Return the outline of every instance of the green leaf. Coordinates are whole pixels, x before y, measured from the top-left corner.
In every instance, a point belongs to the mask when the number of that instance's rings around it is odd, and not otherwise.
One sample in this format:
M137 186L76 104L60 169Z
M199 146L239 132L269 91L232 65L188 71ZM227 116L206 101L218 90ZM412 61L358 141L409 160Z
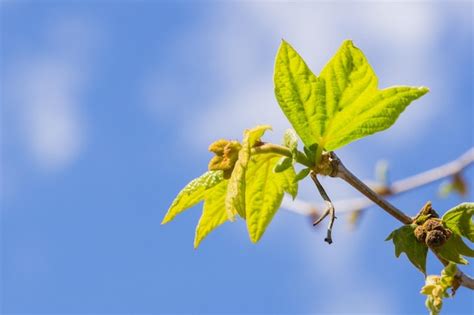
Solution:
M283 171L287 169L293 165L293 161L292 158L286 157L281 157L275 166L274 171L274 172L278 173Z
M229 180L227 196L226 195L225 206L229 220L234 221L237 213L243 218L246 218L245 207L245 196L246 184L245 180L246 176L247 166L250 160L251 153L251 149L263 135L267 129L271 129L271 126L267 125L259 125L254 128L245 130L241 149L240 149L237 162L236 162L231 176Z
M292 163L296 162L298 149L297 150L298 144L298 139L297 135L293 129L287 129L284 135L283 140L283 145L290 149L292 156Z
M280 173L272 172L279 159L279 155L271 154L263 154L254 156L248 166L247 174L246 201L246 218L248 231L251 241L255 243L260 239L282 202L283 195L285 191L295 196L297 192L297 182L294 180L295 174L293 166Z
M206 191L204 200L203 211L197 226L196 229L194 244L194 248L197 248L203 239L213 230L228 220L228 219L225 207L225 199L227 191L228 181L224 180L212 188Z
M449 210L443 215L442 220L445 226L455 233L465 237L474 243L474 223L472 219L474 212L474 203L463 203Z
M316 142L327 151L334 150L363 137L389 128L396 120L402 111L414 100L428 92L428 88L420 87L407 87L401 86L388 88L383 90L378 89L378 79L362 52L353 45L352 41L345 41L338 51L321 72L320 77L316 77L306 65L304 61L290 45L283 41L281 45L276 59L274 79L276 97L283 111L307 148Z
M179 193L171 205L163 220L161 224L165 224L173 220L175 216L187 209L195 205L204 199L205 193L208 189L212 188L223 180L223 171L208 171L201 176L193 180L184 187Z
M297 173L295 177L295 181L299 181L303 179L310 173L311 169L310 168L307 168L303 169Z
M396 257L400 257L401 253L405 253L408 258L416 268L417 267L422 273L426 274L426 260L428 248L422 243L418 242L414 234L414 230L416 227L416 225L405 225L400 228L395 230L387 237L386 241L391 240L393 241L395 248L395 253Z
M455 233L453 233L450 238L446 242L446 243L436 250L440 256L449 261L459 264L468 264L467 260L463 258L463 256L474 257L474 250L473 250L467 246L459 235Z
M309 161L314 162L316 161L316 154L318 150L318 145L316 144L314 144L309 147L304 146L304 151L306 156Z
M297 133L303 141L304 145L308 147L319 141L324 131L325 121L327 120L325 104L325 100L324 81L318 78L313 74L304 61L292 47L284 41L282 41L276 59L274 73L275 94L281 108Z

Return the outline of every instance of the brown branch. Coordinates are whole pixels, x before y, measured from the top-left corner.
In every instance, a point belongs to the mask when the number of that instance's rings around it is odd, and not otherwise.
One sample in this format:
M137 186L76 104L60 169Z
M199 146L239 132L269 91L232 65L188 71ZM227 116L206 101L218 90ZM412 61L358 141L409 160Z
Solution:
M450 162L426 171L392 183L391 185L371 184L367 186L380 195L387 197L395 196L432 183L441 179L453 176L469 166L474 162L474 148L471 148L458 158ZM338 214L348 213L358 210L367 208L373 205L373 201L366 198L357 197L353 198L333 201L334 206L338 209ZM284 200L284 209L300 214L312 216L325 206L320 206L298 199L291 202Z
M351 172L346 168L340 160L335 153L332 153L332 163L336 169L336 173L334 177L338 177L342 179L348 183L372 201L378 205L389 214L404 224L408 224L412 223L412 218L406 215L400 210L398 209L375 192L368 186L360 180Z
M455 175L468 166L474 161L474 149L471 149L454 161L422 173L397 182L390 187L383 187L383 192L387 195L392 195L401 193L427 184L449 176ZM347 182L388 213L404 224L412 224L412 219L383 198L368 186L360 180L346 168L335 154L331 152L330 160L334 168L331 177L339 177ZM462 271L458 270L458 276L461 281L461 285L467 288L474 290L474 279L463 273ZM447 261L435 253L443 265L447 265ZM356 208L356 210L362 208Z

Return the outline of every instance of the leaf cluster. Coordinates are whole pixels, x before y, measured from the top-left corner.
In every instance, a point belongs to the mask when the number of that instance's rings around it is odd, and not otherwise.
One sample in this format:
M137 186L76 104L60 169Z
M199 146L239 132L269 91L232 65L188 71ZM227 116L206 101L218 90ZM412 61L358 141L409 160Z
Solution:
M241 142L225 140L219 140L210 145L210 151L215 154L208 166L210 171L193 180L179 193L166 214L163 223L169 222L178 214L204 200L203 212L196 229L195 247L215 228L227 221L234 221L238 216L246 221L251 242L257 242L261 237L280 206L284 193L288 193L295 199L298 189L298 182L304 178L311 172L328 175L327 171L319 165L323 152L334 150L363 137L389 128L411 102L429 91L426 87L397 86L384 89L378 89L378 79L363 53L348 39L341 46L317 77L308 67L300 55L285 40L281 44L276 57L274 73L274 89L276 98L280 107L294 129L286 131L283 141L283 149L275 147L260 154L254 154L257 148L263 144L261 138L271 126L261 125L245 131ZM305 167L296 174L295 163L302 163ZM299 138L304 145L304 153L297 150Z

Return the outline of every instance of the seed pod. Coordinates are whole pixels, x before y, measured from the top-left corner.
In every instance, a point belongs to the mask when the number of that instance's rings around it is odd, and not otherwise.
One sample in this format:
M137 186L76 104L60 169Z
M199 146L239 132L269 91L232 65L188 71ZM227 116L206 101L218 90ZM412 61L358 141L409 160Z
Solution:
M418 241L424 243L426 238L427 233L423 226L420 225L415 228L414 233L415 236Z
M436 230L432 230L427 233L425 242L427 246L434 248L442 246L445 242L446 242L447 238L444 232L445 231Z
M428 220L422 225L427 232L435 230L444 230L441 220L433 218Z

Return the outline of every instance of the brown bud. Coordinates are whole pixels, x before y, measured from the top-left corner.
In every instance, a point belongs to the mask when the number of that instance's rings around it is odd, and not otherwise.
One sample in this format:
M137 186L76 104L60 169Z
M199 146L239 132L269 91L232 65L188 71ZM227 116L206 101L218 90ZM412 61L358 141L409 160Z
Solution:
M426 237L426 241L425 241L427 245L428 246L433 248L442 246L445 242L446 242L447 238L444 232L445 231L438 230L432 230L427 233Z
M208 165L209 170L224 170L224 178L230 178L230 174L231 174L235 164L238 159L238 155L241 148L241 144L236 141L231 141L222 139L216 141L209 146L209 151L214 152L215 156L210 160L209 167Z
M414 234L417 240L420 242L424 243L426 238L426 234L427 234L423 226L417 226L414 231Z
M208 150L214 153L219 156L221 156L224 154L224 150L225 146L229 143L229 140L221 139L214 142L209 146Z

